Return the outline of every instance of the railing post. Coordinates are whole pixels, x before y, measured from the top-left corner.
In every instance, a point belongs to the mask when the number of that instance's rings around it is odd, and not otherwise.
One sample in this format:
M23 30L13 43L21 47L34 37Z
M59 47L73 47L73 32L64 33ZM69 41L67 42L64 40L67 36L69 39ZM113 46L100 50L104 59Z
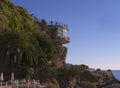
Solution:
M6 88L8 88L7 81L6 83Z
M29 79L27 83L27 88L29 88Z
M2 88L2 80L1 83L0 88Z
M18 88L18 80L16 83L16 87Z

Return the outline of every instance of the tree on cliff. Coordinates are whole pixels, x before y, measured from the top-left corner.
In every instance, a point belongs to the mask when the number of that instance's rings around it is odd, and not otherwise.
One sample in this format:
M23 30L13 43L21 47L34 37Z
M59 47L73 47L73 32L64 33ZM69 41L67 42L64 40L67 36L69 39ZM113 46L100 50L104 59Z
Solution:
M1 56L3 55L7 56L6 57L5 63L9 63L12 67L17 66L19 66L23 64L22 62L21 64L22 59L26 59L28 64L32 65L33 63L31 62L37 63L36 61L38 60L36 60L38 57L40 48L38 44L38 41L34 38L30 38L33 37L29 35L22 32L23 33L19 33L17 32L14 31L5 33L4 34L1 38L0 41L0 48ZM23 58L23 55L27 56L25 57L27 58Z
M28 14L27 10L19 6L16 6L8 0L0 0L0 57L3 57L1 58L0 59L0 67L4 67L7 66L6 68L10 67L12 69L25 66L36 67L44 67L48 65L54 58L55 60L55 48L51 40L47 37L43 35L38 34L36 30L37 30L38 26L43 26L39 28L44 28L47 26L45 22L45 21L40 24L44 24L42 25L38 25L38 23L34 22L31 15ZM0 70L5 70L1 68L0 68Z

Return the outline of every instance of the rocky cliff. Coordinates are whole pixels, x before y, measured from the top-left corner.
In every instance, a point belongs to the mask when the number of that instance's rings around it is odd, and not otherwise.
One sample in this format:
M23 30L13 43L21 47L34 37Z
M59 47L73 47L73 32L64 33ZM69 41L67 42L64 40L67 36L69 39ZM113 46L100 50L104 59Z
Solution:
M65 65L66 57L67 53L67 49L68 48L63 45L70 42L70 40L67 34L68 30L68 26L63 24L53 23L52 20L50 24L48 24L45 20L41 20L36 17L29 14L26 9L23 8L19 6L16 6L8 0L1 0L0 3L0 37L0 49L2 53L0 53L2 58L0 58L0 72L3 72L6 68L6 71L10 72L9 65L10 63L11 67L11 71L14 71L16 76L18 72L19 79L25 76L25 77L29 75L30 76L35 79L40 79L40 80L42 84L47 86L47 88L120 88L120 86L119 81L116 80L112 74L111 70L103 71L99 69L93 72L88 71L89 67L83 64L81 65L71 65L67 67ZM56 55L55 59L50 59L54 56L51 55L54 55L54 51L51 51L55 48L56 49ZM44 37L39 37L33 34L36 32L36 31L36 29L38 34L40 35L44 35ZM22 60L21 59L19 55L23 55L23 56ZM51 41L50 42L46 39L50 39ZM51 45L52 43L54 48L50 48L53 46ZM39 64L34 62L36 62L39 61ZM40 48L39 50L38 46L39 44ZM21 60L17 62L17 60L16 59ZM23 68L19 70L18 69L18 68ZM38 54L38 51L42 51L40 52ZM29 48L28 50L28 46L29 44ZM38 59L36 59L37 57L38 55ZM9 61L6 60L9 59ZM32 58L35 57L34 59Z
M112 70L107 70L105 71L98 69L93 72L91 72L87 71L87 68L85 72L85 69L83 73L82 71L83 74L79 74L80 79L78 80L77 76L78 78L77 74L75 75L70 79L69 79L67 83L68 83L67 88L120 88L120 84L118 80L115 79L111 71ZM62 86L61 88L63 88Z
M52 81L47 84L49 84L49 88L120 88L120 84L118 80L115 79L111 71L112 70L106 70L106 71L98 69L92 72L88 71L88 66L84 65L69 65L69 68L68 65L67 63L67 68L62 69L64 68L57 70L56 78L55 76L54 82Z
M66 30L68 31L68 25L66 28L66 25L60 24L55 23L57 24L53 24L52 20L51 23L52 24L48 24L45 20L39 20L38 18L34 17L33 17L35 22L39 24L39 26L37 30L37 31L40 35L44 35L48 37L48 38L52 40L53 43L55 48L56 48L56 58L54 62L54 65L58 68L64 67L62 66L65 64L67 52L67 46L66 48L63 44L69 43L70 41L68 37L67 32L63 32Z

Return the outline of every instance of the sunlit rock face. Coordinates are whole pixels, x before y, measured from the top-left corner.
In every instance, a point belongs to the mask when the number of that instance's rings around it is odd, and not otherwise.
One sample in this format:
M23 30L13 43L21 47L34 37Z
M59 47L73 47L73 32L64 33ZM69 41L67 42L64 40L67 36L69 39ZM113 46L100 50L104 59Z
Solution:
M55 46L57 51L57 56L55 62L54 62L57 68L59 68L63 67L64 63L65 64L67 52L67 47L66 47L62 44L66 44L70 42L70 40L68 36L68 26L63 24L58 24L57 21L54 25L52 21L50 25L48 25L48 27L49 35L54 43Z
M51 39L56 49L56 58L54 62L54 65L58 68L64 67L62 66L64 65L66 60L67 50L68 50L67 47L64 46L64 44L66 44L70 42L70 40L68 36L68 30L69 32L68 26L64 24L59 24L61 23L51 21L51 23L48 22L48 23L44 20L41 21L37 19L34 19L35 21L36 22L40 25L37 29L37 31L38 33L46 36Z

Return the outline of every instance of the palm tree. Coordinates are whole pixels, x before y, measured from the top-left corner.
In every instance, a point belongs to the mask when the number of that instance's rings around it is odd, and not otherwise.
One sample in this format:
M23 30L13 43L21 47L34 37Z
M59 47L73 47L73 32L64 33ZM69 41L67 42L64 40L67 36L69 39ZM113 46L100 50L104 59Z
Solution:
M38 59L39 61L38 60L38 65L48 66L49 64L50 63L54 61L56 57L56 50L54 45L52 41L53 40L49 40L51 39L43 35L37 35L36 37L38 41L39 45L41 49L41 52Z
M29 33L19 32L12 31L12 32L5 33L0 39L0 56L4 58L0 58L0 60L4 63L0 63L4 65L11 66L11 68L14 68L22 65L23 64L22 61L25 61L24 58L25 60L26 58L26 62L23 63L25 64L27 64L32 65L37 63L38 56L40 52L40 48L38 44L38 42L33 36L32 38L32 34ZM34 63L29 63L29 62L33 62ZM25 57L25 58L23 57L24 55Z

